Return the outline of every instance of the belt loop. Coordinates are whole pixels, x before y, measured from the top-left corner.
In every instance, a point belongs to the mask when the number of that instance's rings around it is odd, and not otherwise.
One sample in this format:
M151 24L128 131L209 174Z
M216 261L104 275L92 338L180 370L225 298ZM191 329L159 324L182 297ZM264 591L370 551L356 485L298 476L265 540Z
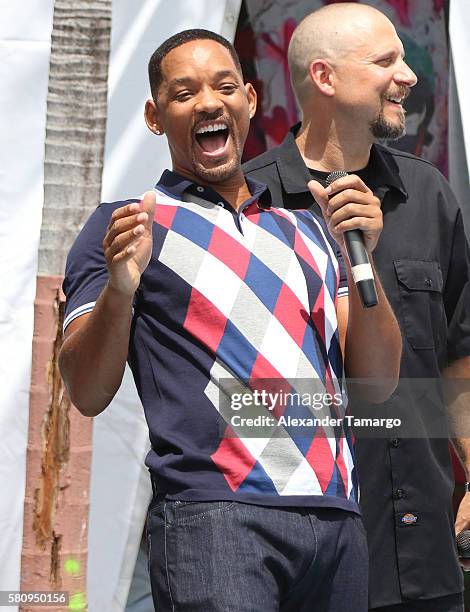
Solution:
M155 499L157 496L158 490L156 481L152 472L150 472L150 476L152 488L153 496Z

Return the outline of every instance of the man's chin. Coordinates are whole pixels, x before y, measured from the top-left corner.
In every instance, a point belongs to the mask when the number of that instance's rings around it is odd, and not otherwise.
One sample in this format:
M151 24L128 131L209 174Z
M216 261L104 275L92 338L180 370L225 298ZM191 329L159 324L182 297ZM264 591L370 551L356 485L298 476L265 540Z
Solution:
M377 120L371 124L371 130L372 134L376 139L387 140L396 140L404 136L406 132L404 123L396 124L391 123L379 120Z
M232 178L240 169L240 163L233 159L229 161L222 163L213 167L207 167L195 160L193 160L193 171L195 175L205 182L210 183L219 183L224 182Z

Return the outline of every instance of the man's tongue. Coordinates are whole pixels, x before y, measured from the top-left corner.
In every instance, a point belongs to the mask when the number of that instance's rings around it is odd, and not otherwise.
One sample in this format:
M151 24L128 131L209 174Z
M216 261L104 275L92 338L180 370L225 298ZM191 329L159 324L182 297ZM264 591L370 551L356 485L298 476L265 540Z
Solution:
M227 134L226 130L222 131L214 132L210 133L198 134L196 137L201 147L205 152L212 153L218 150L223 148L226 142Z

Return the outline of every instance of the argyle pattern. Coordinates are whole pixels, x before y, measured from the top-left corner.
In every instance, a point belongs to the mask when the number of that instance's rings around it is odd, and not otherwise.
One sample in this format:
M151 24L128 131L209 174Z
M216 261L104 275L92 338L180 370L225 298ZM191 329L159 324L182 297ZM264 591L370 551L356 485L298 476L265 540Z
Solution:
M240 214L240 229L226 209L188 195L180 202L155 189L157 200L155 222L166 230L157 260L181 278L191 289L183 328L214 357L205 393L227 424L219 446L211 457L233 491L279 495L328 495L357 500L350 433L341 428L312 427L308 435L299 436L287 427L276 425L265 430L266 437L247 436L229 423L220 401L225 385L235 383L246 389L256 389L266 379L279 381L278 390L295 391L295 379L314 380L327 394L343 393L343 404L334 416L343 416L347 400L342 384L342 363L338 339L335 304L338 288L338 266L319 221L308 211L264 210L251 202ZM262 405L259 412L279 418L281 414L303 418L316 416L310 407L291 404L270 413Z

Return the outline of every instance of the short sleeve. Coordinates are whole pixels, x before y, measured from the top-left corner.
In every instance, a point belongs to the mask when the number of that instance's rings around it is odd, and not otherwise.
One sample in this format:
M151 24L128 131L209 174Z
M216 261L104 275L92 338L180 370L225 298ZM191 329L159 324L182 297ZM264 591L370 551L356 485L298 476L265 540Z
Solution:
M470 281L467 282L461 293L451 320L449 325L448 334L448 361L451 362L457 359L470 356Z
M329 244L334 255L338 263L338 271L339 281L337 297L343 297L348 295L348 279L345 262L340 248L337 242L333 238L329 232L325 221L322 215L318 213L311 208L307 210L298 210L294 212L299 213L307 214L307 218L311 218L316 224L320 226L326 239Z
M343 255L338 245L335 241L332 241L332 247L338 262L339 271L339 277L338 298L343 297L348 295L348 279L347 274L346 267Z
M102 243L112 214L114 210L130 202L120 202L101 204L92 214L77 237L67 257L63 289L66 299L64 322L64 330L75 318L92 311L99 296L107 283L108 275Z
M444 292L444 298L446 313L448 321L447 352L447 359L449 363L458 358L470 356L470 251L468 242L466 238L461 211L459 210L456 218L449 270Z

